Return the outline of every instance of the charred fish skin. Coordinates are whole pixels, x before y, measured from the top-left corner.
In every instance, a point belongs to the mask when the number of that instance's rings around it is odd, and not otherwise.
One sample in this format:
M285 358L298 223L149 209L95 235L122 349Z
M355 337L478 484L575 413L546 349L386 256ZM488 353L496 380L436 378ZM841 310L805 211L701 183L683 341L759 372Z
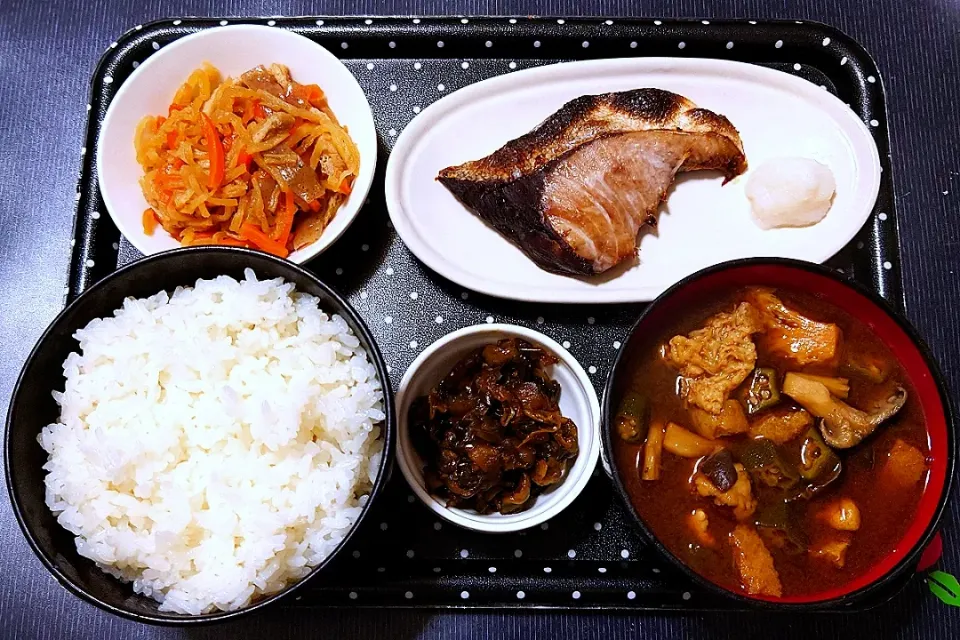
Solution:
M526 135L511 141L487 157L441 170L438 178L463 204L512 242L544 270L565 275L589 275L602 272L636 252L636 234L642 225L650 223L676 172L703 169L719 169L728 180L746 171L746 162L738 132L725 117L698 107L685 97L658 89L649 88L574 98ZM595 144L637 144L639 133L651 136L646 147L663 151L625 163L613 153L597 162L588 178L598 192L587 194L587 209L574 210L573 204L583 205L584 197L570 198L565 207L556 201L557 189L547 189L560 174L590 172L592 167L575 166L590 154L575 153ZM622 193L624 189L649 189L649 194Z
M578 255L563 239L546 219L544 208L539 205L543 198L544 186L544 176L540 173L534 173L493 187L485 183L441 177L440 181L463 203L482 219L514 244L543 269L562 275L587 275L593 273L591 263Z

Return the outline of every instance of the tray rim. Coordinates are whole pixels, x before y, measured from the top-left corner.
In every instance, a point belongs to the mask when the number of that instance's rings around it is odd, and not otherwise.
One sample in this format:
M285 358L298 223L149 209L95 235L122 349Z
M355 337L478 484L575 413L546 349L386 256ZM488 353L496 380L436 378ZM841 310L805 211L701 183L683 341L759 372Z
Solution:
M221 19L233 24L257 24L274 21L276 27L306 31L307 37L335 27L376 34L386 28L402 28L400 36L423 36L422 28L501 27L501 36L520 37L530 34L521 32L525 25L571 29L612 24L630 30L660 28L666 30L708 24L714 27L737 28L747 25L761 28L808 29L841 44L864 70L859 77L869 74L875 78L876 90L872 98L868 97L869 86L859 82L861 106L871 103L872 112L884 117L876 140L881 163L889 165L881 178L881 197L887 180L892 199L886 209L893 220L885 236L892 238L897 262L887 273L892 279L889 285L879 282L863 283L903 313L907 307L903 287L899 219L895 200L895 175L892 169L885 88L882 75L873 56L861 43L837 27L821 21L809 20L746 18L731 19L650 17L533 15L415 15L365 15L243 16L172 16L158 18L123 31L101 54L90 76L86 120L74 211L71 258L69 262L65 301L70 302L98 279L74 273L76 267L88 262L89 237L83 230L85 201L94 196L93 210L98 192L95 161L98 131L107 107L102 103L103 80L109 67L123 57L132 43L163 27L173 26L196 30L218 27ZM278 605L286 608L339 609L373 608L447 610L514 610L637 613L693 613L759 611L754 608L737 606L735 599L714 599L711 606L682 606L685 601L660 606L595 603L544 604L513 601L494 603L394 603L344 602L299 604L291 597ZM869 611L890 601L915 581L914 574L907 574L874 601L850 606L816 608L815 613L837 613ZM395 56L443 59L462 57L442 52L432 56ZM539 58L533 55L487 56L488 57ZM371 58L365 55L341 55L331 52L341 58ZM381 25L365 24L365 20L381 21ZM682 56L701 59L706 56Z
M861 79L865 73L878 85L878 97L867 100L869 87L861 81L857 84L861 111L868 102L876 105L878 114L883 116L876 142L881 165L886 164L886 176L881 176L881 198L885 181L889 181L891 195L896 193L895 177L891 161L888 111L883 77L874 58L862 44L839 28L821 21L807 20L744 18L733 19L630 17L534 15L366 15L343 16L319 15L289 16L197 16L163 17L133 27L121 33L99 57L90 79L87 124L84 135L88 148L96 148L96 138L91 142L91 129L100 127L90 119L90 105L97 103L97 82L105 75L105 69L123 54L132 40L166 26L200 29L213 28L226 22L232 24L256 24L271 20L276 28L294 28L310 32L332 26L356 28L357 33L373 31L373 35L386 28L402 28L402 35L420 35L422 23L439 28L472 28L495 25L506 29L506 37L517 37L525 25L561 27L565 29L592 27L658 28L664 30L702 25L727 28L754 27L764 28L807 29L843 47L865 71L854 76ZM876 269L873 287L900 312L907 313L900 248L899 218L895 199L892 195L887 207L890 229L886 235L895 247L898 260L889 270ZM74 273L76 265L82 265L90 258L84 254L84 247L74 245L68 267L67 300L71 299L90 285L83 273ZM76 240L81 234L81 188L84 175L95 168L86 167L95 154L82 158L72 236ZM454 56L435 55L436 59ZM410 20L409 26L401 23Z

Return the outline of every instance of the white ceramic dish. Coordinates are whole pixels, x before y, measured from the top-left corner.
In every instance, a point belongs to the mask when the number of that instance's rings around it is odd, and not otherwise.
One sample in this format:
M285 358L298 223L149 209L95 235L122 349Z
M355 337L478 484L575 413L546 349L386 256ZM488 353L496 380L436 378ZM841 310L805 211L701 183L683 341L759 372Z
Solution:
M223 76L235 77L258 65L276 63L288 66L295 81L305 84L317 84L323 89L338 120L346 126L360 152L360 169L351 194L317 241L290 254L290 261L303 263L318 255L338 238L352 222L365 200L374 176L377 154L377 137L369 104L354 76L333 54L307 38L283 29L251 25L237 25L205 30L178 40L156 52L134 71L118 90L105 116L99 137L97 167L100 190L108 211L121 233L145 256L181 246L159 226L151 237L143 233L141 217L148 204L143 196L138 182L142 174L134 148L134 133L138 122L144 115L165 115L176 91L192 71L206 61L218 68Z
M417 496L433 511L450 522L472 530L500 533L522 530L539 524L551 518L568 506L580 493L591 477L599 455L599 429L600 409L597 394L587 374L573 356L555 341L540 333L520 326L503 324L484 324L464 328L447 335L426 348L414 361L404 375L397 393L398 430L397 457L401 471ZM560 408L563 415L573 420L578 428L579 454L563 482L538 496L534 505L523 512L505 515L499 513L482 515L470 510L448 507L425 489L422 471L423 465L411 442L407 417L411 403L416 398L427 393L471 350L505 337L519 337L542 347L560 359L550 373L561 384Z
M550 302L603 303L649 301L680 279L704 267L731 259L750 257L789 257L822 263L852 239L870 215L879 190L880 166L875 140L856 114L832 94L796 76L745 63L704 59L638 58L564 63L507 74L462 89L429 106L405 128L391 154L386 174L386 197L392 221L407 247L429 267L458 284L491 295L520 300ZM752 220L743 187L748 173L721 187L722 177L709 171L682 175L662 208L657 232L643 235L637 263L593 278L574 278L547 273L458 202L435 178L441 169L484 156L534 127L567 101L580 96L643 87L657 87L685 95L700 106L727 116L740 132L749 164L756 166L773 157L807 156L831 167L838 187L832 210L820 224L805 228L762 230Z

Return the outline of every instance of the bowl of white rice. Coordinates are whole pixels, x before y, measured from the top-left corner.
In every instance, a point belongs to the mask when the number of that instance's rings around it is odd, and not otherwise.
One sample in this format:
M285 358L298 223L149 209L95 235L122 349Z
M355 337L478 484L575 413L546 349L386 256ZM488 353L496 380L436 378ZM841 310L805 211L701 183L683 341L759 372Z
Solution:
M111 612L143 622L183 624L221 620L259 609L292 592L324 569L359 526L389 473L393 444L393 405L385 363L367 327L345 300L303 268L258 252L224 246L174 250L142 259L106 277L65 308L44 333L23 367L7 415L4 453L7 483L15 515L30 545L58 581L74 593Z

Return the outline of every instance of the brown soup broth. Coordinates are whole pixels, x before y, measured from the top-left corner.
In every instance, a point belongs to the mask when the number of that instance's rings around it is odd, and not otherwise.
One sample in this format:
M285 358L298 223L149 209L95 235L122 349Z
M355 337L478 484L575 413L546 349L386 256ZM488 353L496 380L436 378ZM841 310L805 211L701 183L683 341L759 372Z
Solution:
M811 544L838 534L816 515L835 497L853 498L861 513L860 530L846 534L852 538L842 569L809 553L792 553L768 546L781 580L784 597L809 595L845 585L893 552L914 517L926 479L906 489L880 489L877 482L885 457L897 438L929 455L929 445L922 412L911 383L891 353L865 325L844 312L811 295L778 289L776 293L787 306L815 320L839 324L843 332L843 352L869 353L885 362L890 372L885 383L879 385L850 375L849 405L865 406L898 383L908 391L908 400L901 412L858 446L838 453L844 466L841 477L809 501L802 501L795 509L799 523ZM663 452L660 480L641 481L643 442L630 444L613 435L614 452L624 485L635 509L662 543L675 555L708 580L734 591L742 591L727 537L737 523L730 508L715 505L712 499L698 496L690 483L697 461ZM716 294L697 308L654 329L630 363L628 388L648 399L652 418L691 427L688 412L677 392L679 373L660 356L663 345L674 335L685 334L702 326L707 318L720 311L730 311L744 298L745 288ZM717 541L715 548L698 546L685 517L698 507L708 514L711 533ZM819 371L814 367L787 366L759 350L757 366L776 367L781 381L786 370L837 375L836 371ZM763 502L768 489L752 482L754 494ZM747 439L746 434L723 440ZM789 406L790 399L784 396L782 402Z

